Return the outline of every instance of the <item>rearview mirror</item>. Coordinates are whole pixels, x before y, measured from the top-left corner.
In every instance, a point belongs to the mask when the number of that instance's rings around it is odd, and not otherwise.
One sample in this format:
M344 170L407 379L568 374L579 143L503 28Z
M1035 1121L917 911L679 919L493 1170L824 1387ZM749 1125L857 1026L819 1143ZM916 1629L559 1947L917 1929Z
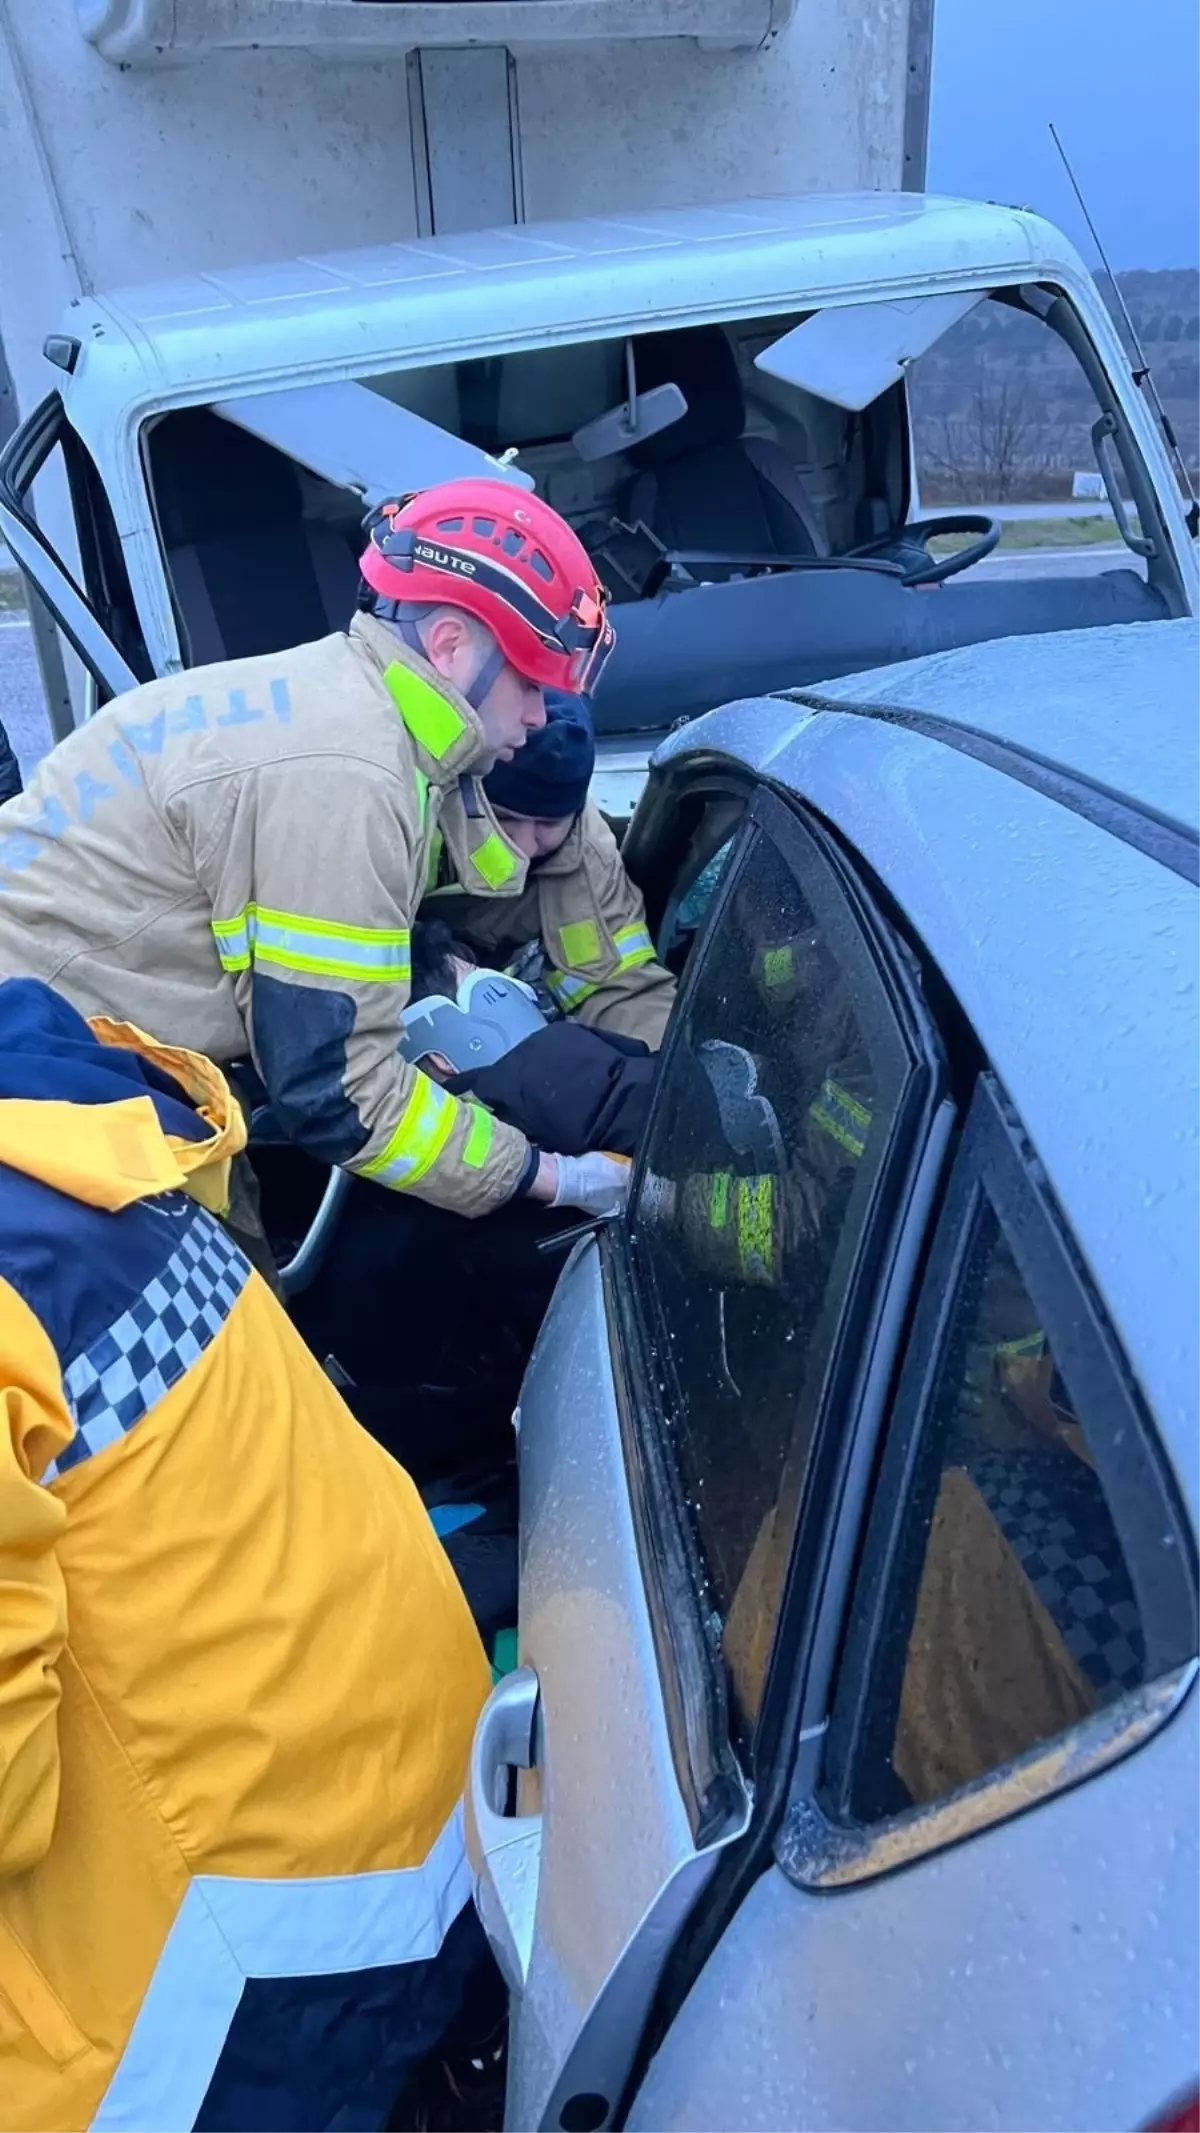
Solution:
M972 291L826 308L813 314L754 358L756 368L818 398L858 413L904 376L905 369L984 299L984 292Z
M671 426L687 413L687 400L677 384L668 382L633 395L618 405L608 409L576 430L571 440L581 459L591 462L614 456Z

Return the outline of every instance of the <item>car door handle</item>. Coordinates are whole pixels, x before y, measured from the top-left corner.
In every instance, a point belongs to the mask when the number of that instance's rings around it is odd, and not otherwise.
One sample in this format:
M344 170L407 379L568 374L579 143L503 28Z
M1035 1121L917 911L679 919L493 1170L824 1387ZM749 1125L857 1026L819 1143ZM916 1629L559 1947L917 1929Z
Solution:
M535 1725L539 1688L536 1672L524 1666L505 1676L493 1690L481 1712L472 1743L466 1802L466 1837L480 1919L509 1991L522 1992L532 1952L538 1886L543 1816L506 1813L511 1771L535 1767Z

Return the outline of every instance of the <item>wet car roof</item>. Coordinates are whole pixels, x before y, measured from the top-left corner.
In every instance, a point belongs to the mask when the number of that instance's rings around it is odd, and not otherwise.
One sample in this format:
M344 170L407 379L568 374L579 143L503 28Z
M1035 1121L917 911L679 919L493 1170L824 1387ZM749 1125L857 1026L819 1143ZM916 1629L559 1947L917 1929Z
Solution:
M1200 827L1200 721L1196 716L1200 631L1193 620L1157 622L977 644L831 682L819 694L834 701L886 704L933 716L1015 745L1194 832Z

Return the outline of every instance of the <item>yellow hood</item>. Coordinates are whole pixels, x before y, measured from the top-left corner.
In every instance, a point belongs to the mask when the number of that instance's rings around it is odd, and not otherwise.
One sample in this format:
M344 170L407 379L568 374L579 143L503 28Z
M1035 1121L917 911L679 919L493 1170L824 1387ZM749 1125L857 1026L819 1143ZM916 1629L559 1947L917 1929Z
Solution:
M215 1214L228 1208L230 1162L246 1145L246 1129L242 1111L219 1070L202 1055L158 1043L132 1025L97 1017L89 1025L101 1043L135 1051L174 1077L211 1130L205 1139L192 1142L165 1132L149 1095L87 1106L66 1101L17 1098L0 1100L0 1161L87 1204L112 1211L171 1190L183 1190Z

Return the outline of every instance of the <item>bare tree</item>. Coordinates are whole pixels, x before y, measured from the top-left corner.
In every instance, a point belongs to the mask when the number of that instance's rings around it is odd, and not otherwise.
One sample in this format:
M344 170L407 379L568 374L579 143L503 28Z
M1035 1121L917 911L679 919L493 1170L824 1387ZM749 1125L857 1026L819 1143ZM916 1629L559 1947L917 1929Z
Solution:
M1005 502L1020 492L1034 473L1043 473L1053 460L1052 448L1034 414L1029 388L1023 380L999 374L982 363L965 405L957 412L943 412L921 426L921 458L929 473L961 502Z

